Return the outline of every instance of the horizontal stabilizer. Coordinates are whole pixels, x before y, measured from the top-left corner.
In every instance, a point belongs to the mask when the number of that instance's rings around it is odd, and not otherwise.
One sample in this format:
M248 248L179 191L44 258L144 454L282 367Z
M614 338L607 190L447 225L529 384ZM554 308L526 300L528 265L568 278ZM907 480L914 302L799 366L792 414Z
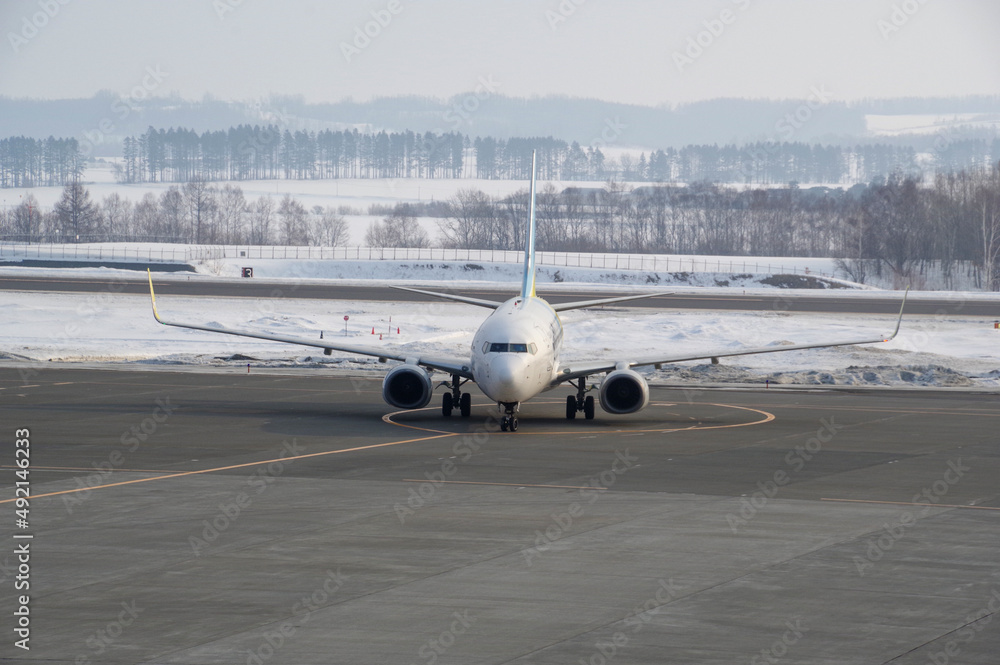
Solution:
M551 304L551 307L558 312L608 304L642 299L656 297L672 295L672 293L666 292L656 293L613 297L583 301L555 304Z
M436 292L401 286L391 286L391 288L435 297L493 309L497 309L502 303L483 299L479 299L470 297Z

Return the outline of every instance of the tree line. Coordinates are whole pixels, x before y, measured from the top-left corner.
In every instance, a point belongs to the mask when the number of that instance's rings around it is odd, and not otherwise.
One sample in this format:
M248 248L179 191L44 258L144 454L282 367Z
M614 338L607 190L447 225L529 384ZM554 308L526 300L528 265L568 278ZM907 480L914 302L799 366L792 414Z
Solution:
M900 171L848 189L823 187L733 188L702 181L686 186L661 184L637 187L610 180L601 188L570 187L558 192L550 183L537 193L537 243L540 250L584 252L830 257L839 259L839 266L856 281L864 282L873 275L890 277L900 285L920 286L923 273L932 267L949 277L967 269L981 289L1000 290L1000 161L989 166L936 175L931 183ZM0 234L10 241L151 241L224 244L346 246L351 242L344 214L358 211L317 206L310 210L289 194L277 202L266 195L250 202L236 183L218 187L201 179L169 187L157 197L149 192L136 204L115 193L98 202L91 201L85 186L69 183L52 211L41 211L31 195L16 208L0 211ZM528 190L497 197L469 187L445 201L370 207L371 222L364 238L353 241L379 247L427 247L432 242L417 220L432 217L440 230L438 244L452 248L521 250L528 216Z
M0 236L7 240L22 242L151 242L203 244L292 245L344 246L348 240L348 228L344 217L331 207L315 206L309 210L295 197L287 194L277 202L267 195L249 201L239 186L230 183L217 187L203 180L194 180L181 186L171 186L158 196L148 193L136 203L114 192L98 202L91 199L89 190L78 182L67 183L58 202L48 211L40 209L34 196L29 194L21 204L9 210L0 211Z
M121 183L260 180L265 179L401 178L529 179L532 149L538 151L538 176L544 180L586 181L681 182L707 181L758 184L867 182L891 172L920 173L923 165L939 173L1000 161L1000 140L950 138L941 142L923 161L911 146L870 143L851 147L790 142L758 142L741 145L694 145L632 154L624 151L616 158L608 157L598 143L588 146L546 137L500 139L470 136L455 132L392 132L364 133L354 130L309 132L281 130L276 126L240 125L225 131L198 132L184 128L156 129L123 140L122 160L114 165ZM0 140L0 187L60 186L80 177L85 161L77 140L50 137L42 140L16 136Z
M138 137L125 137L118 179L124 183L276 179L385 178L468 178L514 180L530 178L531 151L538 150L538 178L552 180L683 182L703 180L752 184L865 182L894 170L915 173L922 169L913 147L885 144L868 144L849 147L791 142L764 141L740 145L694 145L643 152L637 157L626 151L616 158L607 156L600 141L588 146L547 137L513 138L474 137L456 132L438 133L390 132L362 133L357 130L283 131L276 126L242 125L224 131L196 132L184 128L150 129ZM1000 141L973 140L953 141L934 153L932 166L950 170L1000 159Z
M83 170L84 158L77 139L55 138L51 136L41 140L22 136L0 139L0 188L44 186L60 186L80 176Z

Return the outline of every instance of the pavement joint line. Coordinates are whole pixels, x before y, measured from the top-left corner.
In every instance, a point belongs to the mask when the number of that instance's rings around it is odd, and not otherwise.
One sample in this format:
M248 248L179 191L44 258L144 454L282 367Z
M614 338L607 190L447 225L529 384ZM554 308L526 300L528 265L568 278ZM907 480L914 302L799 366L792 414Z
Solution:
M136 479L89 487L32 495L32 499L55 496L93 490L104 489L126 485L209 473L264 465L276 462L285 462L314 457L366 450L456 436L453 432L437 435L350 448L266 460L214 468L174 473L146 478ZM13 502L17 500L13 498L5 500L0 500L0 504Z
M929 503L920 503L900 501L872 500L831 498L821 498L820 501L875 504L898 505L925 507L971 509L990 510L999 511L1000 507L972 505L949 504Z
M438 480L432 482L447 484L463 484L476 485L499 486L542 488L573 489L583 489L606 490L609 488L598 486L570 486L542 484L506 483L478 481L462 481ZM412 479L404 478L401 482L429 482L425 479Z

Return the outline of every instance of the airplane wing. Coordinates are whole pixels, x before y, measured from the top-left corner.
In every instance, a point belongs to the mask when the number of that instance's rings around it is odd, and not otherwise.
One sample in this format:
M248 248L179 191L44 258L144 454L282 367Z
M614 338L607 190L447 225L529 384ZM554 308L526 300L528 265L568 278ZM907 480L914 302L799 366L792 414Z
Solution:
M618 369L674 363L693 360L708 359L716 360L721 357L728 357L850 345L888 342L895 338L899 331L908 288L901 305L895 329L891 335L859 339L834 341L789 345L777 345L736 349L731 348L671 356L662 356L629 360L584 362L566 365L560 368L558 375L550 385L553 387L563 382Z
M338 351L365 356L376 357L382 362L393 360L420 365L452 374L456 374L464 378L473 379L468 360L440 358L414 354L406 351L336 343L323 339L311 339L302 337L233 329L220 326L179 322L164 319L158 314L152 282L151 274L148 270L152 308L155 320L164 325L286 343L321 348L328 356L330 351Z

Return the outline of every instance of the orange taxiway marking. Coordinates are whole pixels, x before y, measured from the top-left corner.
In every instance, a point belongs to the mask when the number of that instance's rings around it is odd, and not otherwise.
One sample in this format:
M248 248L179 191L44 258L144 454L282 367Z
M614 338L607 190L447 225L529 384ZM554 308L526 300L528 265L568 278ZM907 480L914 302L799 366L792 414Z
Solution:
M366 450L455 436L452 432L438 435L371 445L306 454L220 467L175 473L108 484L33 495L29 498L34 499L93 490L105 489L120 486L175 478L264 465L273 463ZM16 501L15 499L0 500L0 504Z

